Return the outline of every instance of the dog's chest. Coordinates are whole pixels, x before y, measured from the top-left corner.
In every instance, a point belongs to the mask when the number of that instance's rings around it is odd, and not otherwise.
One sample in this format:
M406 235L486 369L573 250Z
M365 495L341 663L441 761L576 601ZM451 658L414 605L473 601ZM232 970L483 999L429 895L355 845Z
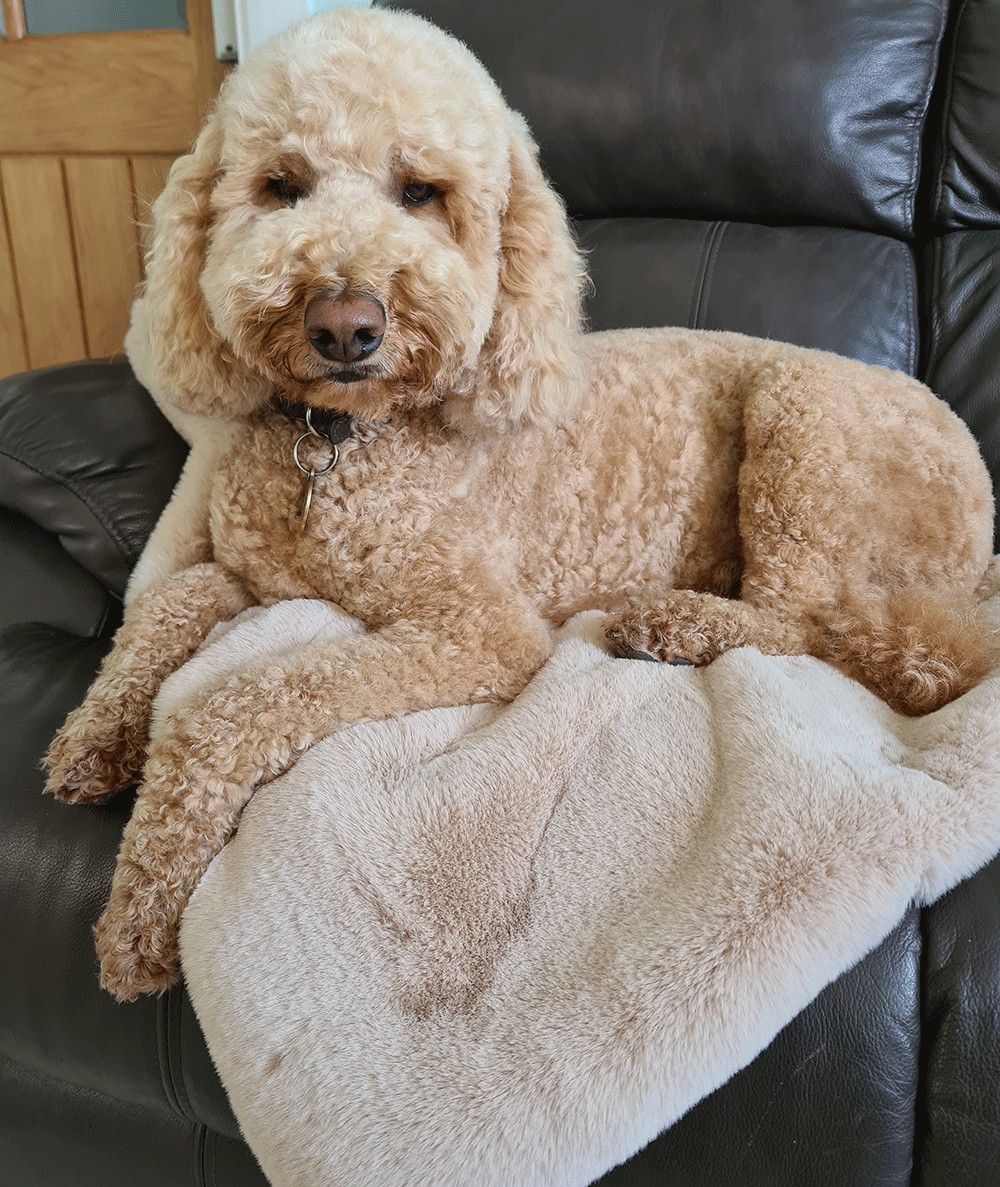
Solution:
M322 474L333 452L324 442L303 442L299 457L306 469L318 471L311 481L297 464L292 452L302 429L282 417L247 426L222 460L212 488L211 529L215 558L242 578L263 604L295 597L317 597L332 601L371 624L383 617L391 573L409 555L420 551L440 512L443 500L434 483L408 453L403 442L344 443L337 465Z

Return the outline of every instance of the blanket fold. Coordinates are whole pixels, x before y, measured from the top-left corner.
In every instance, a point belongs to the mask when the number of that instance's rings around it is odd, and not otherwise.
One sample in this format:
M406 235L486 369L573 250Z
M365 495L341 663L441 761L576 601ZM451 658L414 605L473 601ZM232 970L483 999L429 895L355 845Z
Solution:
M767 658L745 648L697 670L612 659L603 649L599 614L584 614L562 627L552 659L513 704L438 710L339 731L311 748L288 773L257 792L235 838L212 865L186 911L181 938L184 970L194 1005L240 1124L266 1175L278 1187L432 1185L586 1185L641 1147L755 1056L824 986L881 942L913 900L929 902L1000 849L1000 673L931 717L901 718L859 686L813 658ZM324 603L298 601L250 611L215 632L201 652L164 686L157 708L161 717L250 660L354 633L359 626Z

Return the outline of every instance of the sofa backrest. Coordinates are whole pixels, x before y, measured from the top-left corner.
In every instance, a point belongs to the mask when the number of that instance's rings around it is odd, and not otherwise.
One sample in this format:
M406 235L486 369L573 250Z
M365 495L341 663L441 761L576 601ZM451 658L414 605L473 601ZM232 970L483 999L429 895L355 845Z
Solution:
M411 0L405 5L452 31L480 57L534 130L546 171L563 196L589 255L594 291L587 307L592 328L669 324L738 331L835 351L920 375L968 421L982 445L996 485L1000 475L1000 0L833 0L809 4L795 0L506 0L502 5L453 0Z

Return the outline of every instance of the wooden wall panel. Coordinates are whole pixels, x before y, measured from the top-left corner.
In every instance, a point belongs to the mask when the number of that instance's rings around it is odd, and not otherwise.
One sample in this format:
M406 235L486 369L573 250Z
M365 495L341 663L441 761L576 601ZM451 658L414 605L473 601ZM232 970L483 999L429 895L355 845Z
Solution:
M28 368L28 360L24 342L24 336L12 259L1 187L0 188L0 378Z
M203 116L203 98L196 68L196 40L185 30L156 30L32 37L12 43L0 39L0 74L3 78L5 110L18 116L0 121L0 153L97 153L126 155L132 152L181 152L191 146Z
M155 199L163 189L174 157L167 155L157 156L135 156L130 159L135 199L135 217L138 228L141 255L144 257L150 246L151 221L150 208Z
M24 156L3 159L0 168L15 270L21 302L29 366L38 367L88 357L81 310L62 163L57 158Z
M128 160L123 157L69 157L64 160L68 199L87 346L90 358L122 353L131 305L139 278L139 257L133 211L132 186Z
M0 377L33 366L120 353L148 241L151 203L163 188L174 157L170 155L59 157L44 156L0 158ZM11 189L9 217L4 210L4 187Z

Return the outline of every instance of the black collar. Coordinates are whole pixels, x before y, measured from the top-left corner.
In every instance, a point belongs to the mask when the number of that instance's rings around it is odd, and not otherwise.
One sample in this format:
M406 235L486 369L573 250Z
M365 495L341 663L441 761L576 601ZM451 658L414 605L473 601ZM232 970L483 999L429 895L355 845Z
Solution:
M353 416L349 413L327 408L319 408L303 403L290 403L279 399L276 403L277 409L290 418L305 423L309 429L318 435L327 438L332 445L341 445L353 432Z

